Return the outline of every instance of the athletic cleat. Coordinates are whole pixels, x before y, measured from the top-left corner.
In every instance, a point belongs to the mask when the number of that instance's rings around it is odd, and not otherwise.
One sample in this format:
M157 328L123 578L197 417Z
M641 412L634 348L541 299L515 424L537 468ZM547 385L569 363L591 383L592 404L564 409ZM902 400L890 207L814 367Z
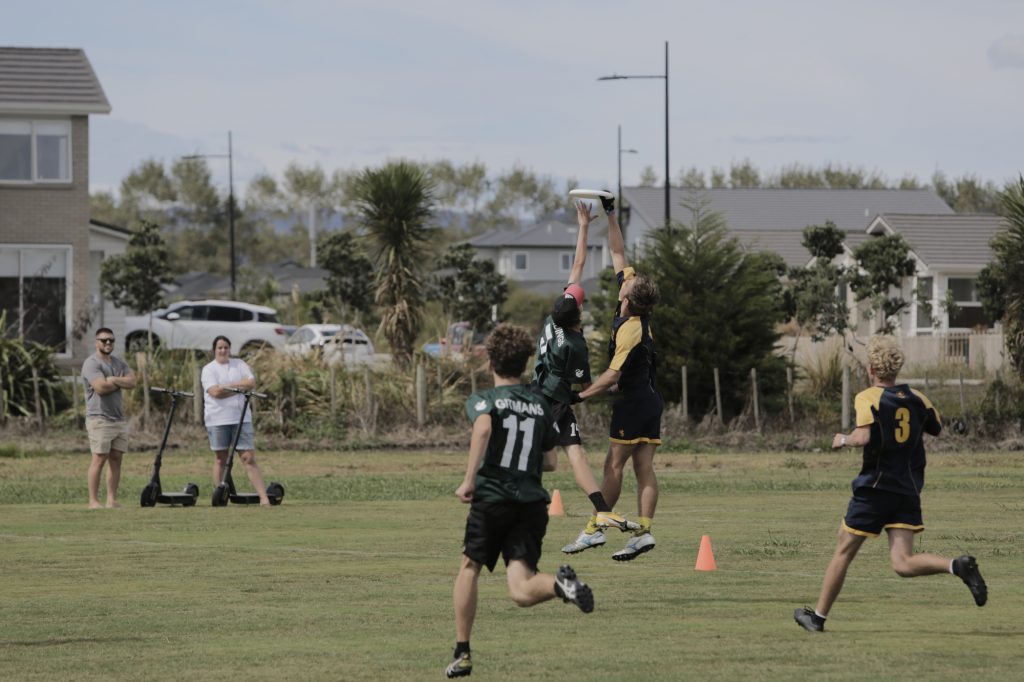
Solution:
M472 671L472 662L470 653L463 653L452 661L447 667L445 671L447 678L453 678L467 676L471 675Z
M621 532L632 531L636 531L640 529L640 524L634 521L628 520L623 516L613 511L606 512L595 512L595 525L600 529L604 529L612 527L618 528Z
M606 541L605 537L602 531L598 530L596 532L589 534L584 531L581 532L575 541L563 547L561 551L567 554L573 554L578 553L590 548L604 545Z
M811 608L805 607L794 610L794 618L795 622L808 631L813 632L820 632L824 631L825 619L819 616Z
M978 607L985 606L987 600L987 587L985 582L981 575L975 558L969 555L965 555L958 558L953 561L953 569L955 574L961 578L963 582L967 585Z
M591 613L594 608L594 598L590 587L578 579L573 569L567 565L563 565L558 570L555 581L556 587L556 593L561 592L560 595L565 603L573 602L585 613Z
M617 561L629 561L634 559L641 554L649 551L655 547L656 543L654 538L649 532L630 538L625 547L612 555L612 558Z

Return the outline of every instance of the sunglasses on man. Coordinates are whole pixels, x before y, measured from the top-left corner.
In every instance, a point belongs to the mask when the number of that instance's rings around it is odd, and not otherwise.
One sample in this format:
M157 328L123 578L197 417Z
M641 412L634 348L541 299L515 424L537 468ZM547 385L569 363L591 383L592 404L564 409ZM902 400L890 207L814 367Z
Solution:
M103 338L96 338L96 341L102 344L113 344L115 340L113 337L105 337Z

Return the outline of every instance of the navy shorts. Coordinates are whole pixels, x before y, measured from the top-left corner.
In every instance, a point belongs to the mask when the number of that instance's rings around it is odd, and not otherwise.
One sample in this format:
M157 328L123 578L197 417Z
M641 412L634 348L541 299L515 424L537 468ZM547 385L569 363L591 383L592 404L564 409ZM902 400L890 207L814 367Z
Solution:
M659 394L653 390L648 393L624 396L613 404L609 435L610 440L614 443L627 444L647 443L661 444L660 431L663 402Z
M494 570L499 554L503 556L506 566L513 560L521 560L536 572L548 521L547 502L541 501L528 503L512 502L493 502L473 501L466 522L463 553L470 559L487 567L490 572Z
M919 496L906 495L870 488L857 488L851 498L843 524L843 528L852 534L870 537L876 537L885 529L893 528L910 530L916 533L924 530Z

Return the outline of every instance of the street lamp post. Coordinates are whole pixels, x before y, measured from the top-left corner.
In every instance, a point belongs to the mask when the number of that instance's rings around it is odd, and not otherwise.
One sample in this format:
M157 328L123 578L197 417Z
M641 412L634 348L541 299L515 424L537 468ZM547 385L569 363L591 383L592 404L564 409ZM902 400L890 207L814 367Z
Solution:
M671 224L670 193L669 132L669 43L665 40L665 70L663 75L620 75L616 74L600 77L596 80L652 79L663 79L665 84L665 168L664 199L665 223L667 227Z
M621 207L622 195L622 154L627 153L638 153L638 150L631 148L625 149L622 147L621 132L621 124L618 127L618 152L617 156L618 164L618 172L617 176L618 180L617 185L617 195L616 195Z
M235 235L235 203L233 193L233 166L232 133L228 131L228 154L197 154L181 157L187 159L227 158L229 163L229 203L228 207L229 221L230 276L231 299L236 299L236 258Z

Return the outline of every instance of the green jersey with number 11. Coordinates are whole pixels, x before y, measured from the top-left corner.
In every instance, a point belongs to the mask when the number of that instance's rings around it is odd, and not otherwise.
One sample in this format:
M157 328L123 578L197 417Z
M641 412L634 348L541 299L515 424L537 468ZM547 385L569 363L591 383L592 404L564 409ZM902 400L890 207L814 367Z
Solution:
M557 441L557 430L547 401L527 387L518 384L498 387L471 395L466 404L466 411L471 424L482 415L489 415L491 422L491 432L486 451L475 479L474 499L488 502L511 501L522 502L551 501L542 484L543 453L554 448Z

